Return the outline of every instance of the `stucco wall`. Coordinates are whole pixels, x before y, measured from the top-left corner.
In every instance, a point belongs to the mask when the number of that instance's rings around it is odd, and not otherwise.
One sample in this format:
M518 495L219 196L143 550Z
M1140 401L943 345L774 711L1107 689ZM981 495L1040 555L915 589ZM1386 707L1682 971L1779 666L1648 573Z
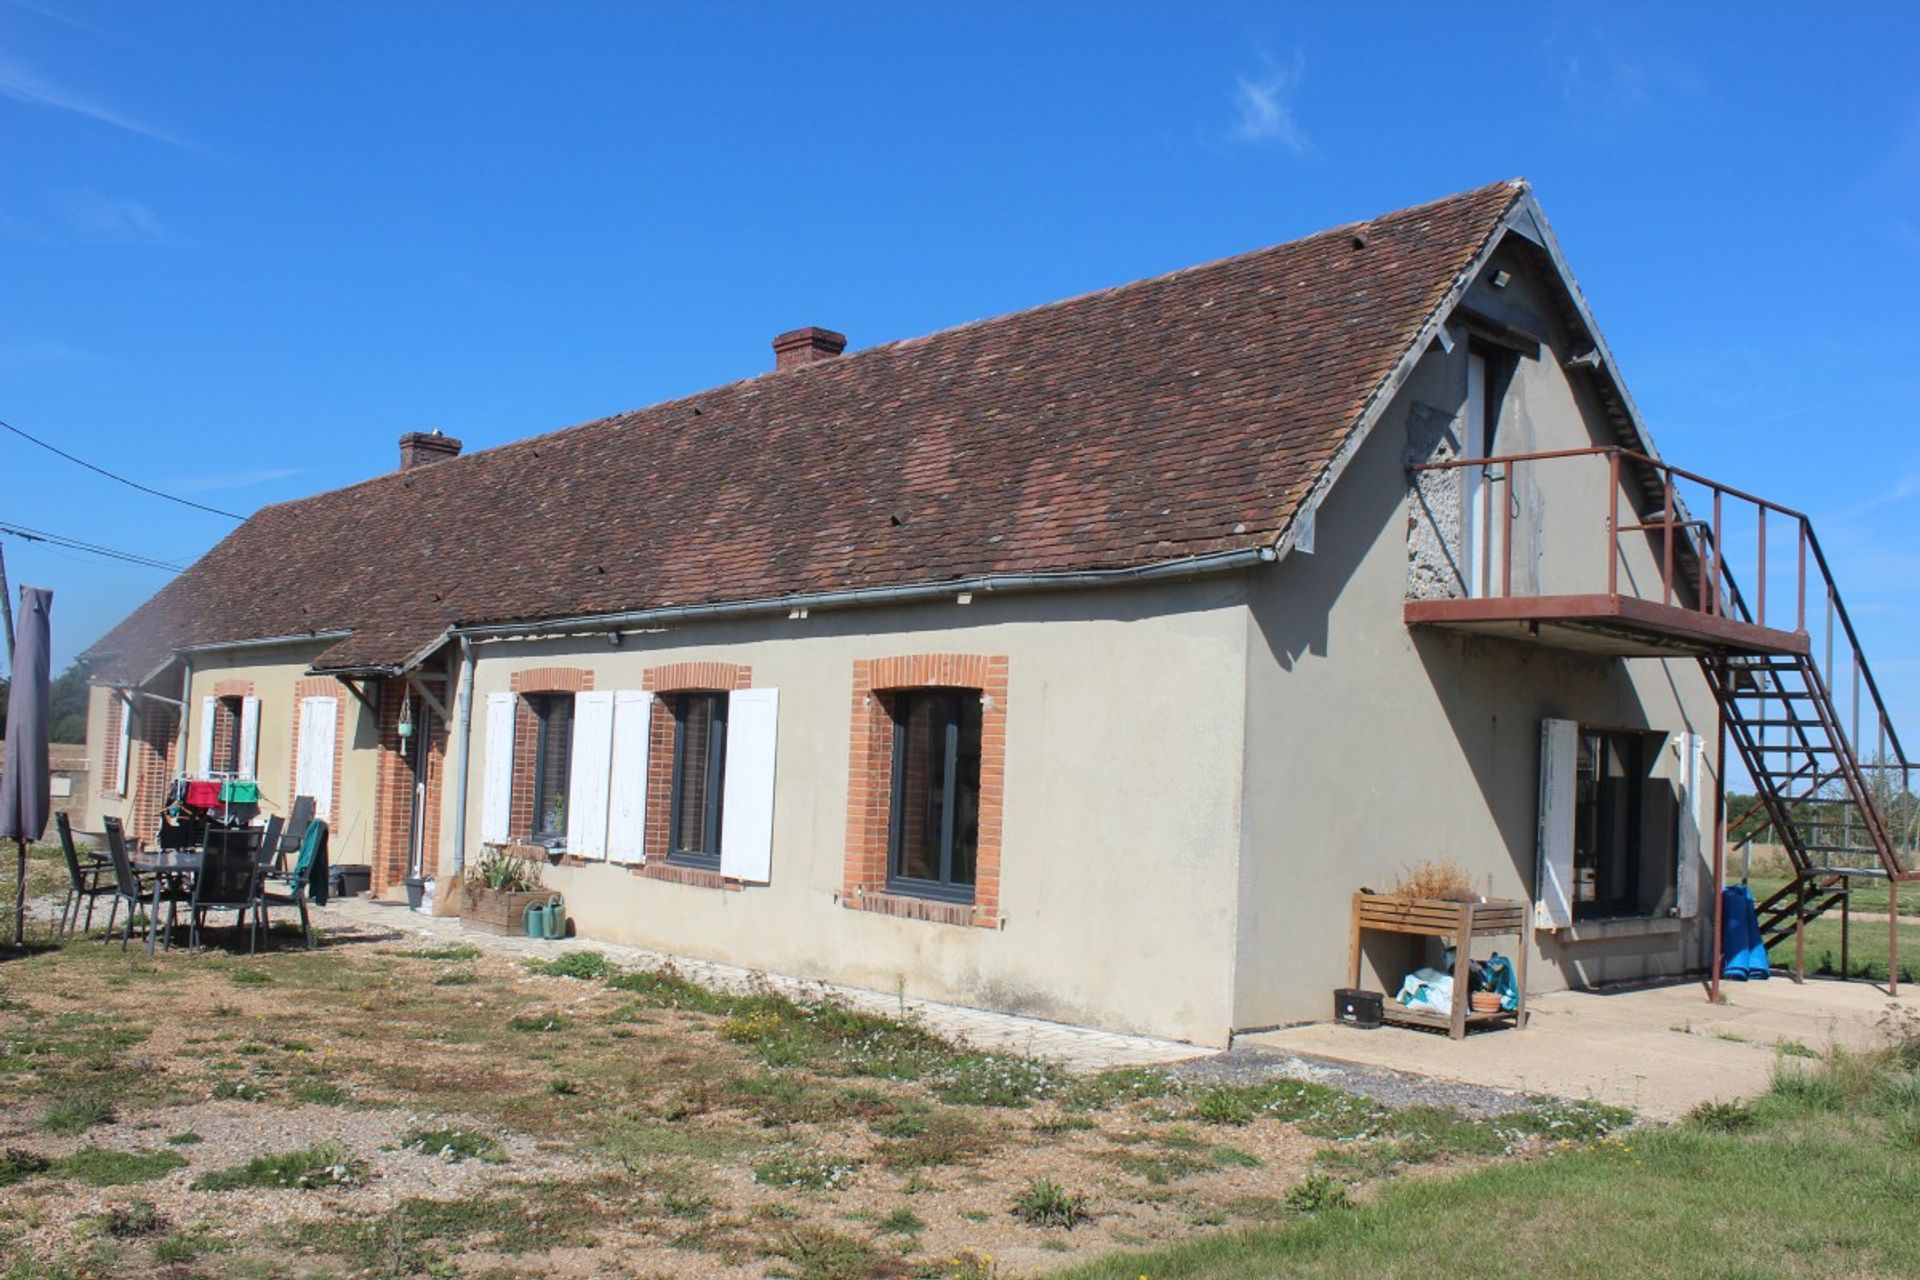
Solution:
M234 650L196 656L187 713L187 750L184 759L188 772L197 768L201 749L201 699L213 694L222 681L249 681L261 704L257 764L263 814L286 814L290 808L295 746L294 712L297 685L322 645ZM375 814L376 727L371 716L356 698L343 688L338 693L345 711L345 749L341 754L341 774L335 780L334 818L329 831L329 857L333 863L367 863Z
M1228 1029L1246 631L1242 583L1216 580L1161 588L1051 596L976 597L974 603L857 611L627 635L616 649L603 638L480 645L474 700L477 709L519 669L560 665L591 668L596 689L641 688L644 667L693 660L752 664L754 686L780 689L771 884L730 891L661 882L609 865L550 868L548 884L564 893L581 933L792 974L1057 1019L1221 1043ZM938 652L1004 655L1010 660L999 928L978 928L904 919L842 907L854 659ZM476 711L467 818L475 857L482 804L484 737Z
M1350 895L1363 886L1384 891L1411 861L1448 857L1464 864L1484 893L1531 901L1534 891L1540 720L1555 716L1608 727L1705 734L1711 768L1716 713L1694 661L1615 660L1405 626L1402 610L1409 590L1409 530L1426 517L1409 501L1408 426L1430 432L1435 409L1449 418L1463 411L1467 344L1431 349L1333 491L1318 517L1317 554L1290 556L1273 570L1253 575L1250 592L1246 789L1234 1018L1242 1029L1326 1017L1332 988L1346 982ZM1604 470L1541 469L1519 492L1533 528L1516 541L1515 587L1597 591L1605 587ZM1551 337L1551 352L1521 364L1507 394L1497 451L1545 450L1605 442L1594 406L1560 367L1569 352L1520 261L1511 261L1516 277L1497 304ZM1537 990L1678 972L1703 962L1706 919L1535 934L1531 981ZM1411 958L1393 940L1372 946L1367 984L1395 987ZM1630 573L1656 572L1650 550L1630 547ZM1657 768L1673 778L1677 755L1668 749Z

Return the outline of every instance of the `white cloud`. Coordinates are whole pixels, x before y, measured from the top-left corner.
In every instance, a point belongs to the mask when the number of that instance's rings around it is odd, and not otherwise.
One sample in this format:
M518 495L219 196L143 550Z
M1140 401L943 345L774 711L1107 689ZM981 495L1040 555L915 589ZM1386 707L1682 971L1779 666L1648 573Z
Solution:
M153 124L122 112L48 80L32 68L12 58L0 54L0 96L30 105L62 111L172 145L186 147L190 144Z
M1284 68L1272 66L1270 59L1264 73L1258 77L1238 76L1232 97L1239 117L1231 132L1233 139L1250 144L1276 143L1296 153L1303 153L1311 149L1311 141L1295 118L1291 100L1301 81L1304 69L1303 55L1297 49L1290 65Z
M55 209L69 231L85 239L118 243L170 243L173 237L148 205L134 200L113 196L88 187L55 194L52 200Z

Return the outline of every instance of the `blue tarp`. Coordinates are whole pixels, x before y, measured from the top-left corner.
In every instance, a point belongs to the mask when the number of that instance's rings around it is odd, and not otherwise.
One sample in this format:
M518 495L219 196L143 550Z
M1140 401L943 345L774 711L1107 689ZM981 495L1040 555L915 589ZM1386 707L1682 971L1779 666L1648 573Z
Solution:
M1766 979L1770 978L1770 962L1758 925L1756 905L1748 886L1741 884L1726 886L1722 892L1722 977L1735 980Z

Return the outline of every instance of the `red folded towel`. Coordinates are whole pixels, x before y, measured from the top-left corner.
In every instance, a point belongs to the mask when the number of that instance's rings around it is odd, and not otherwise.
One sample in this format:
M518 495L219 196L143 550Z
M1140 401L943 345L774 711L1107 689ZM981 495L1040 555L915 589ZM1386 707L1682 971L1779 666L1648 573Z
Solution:
M219 803L220 783L213 781L189 781L186 786L185 803L193 807L205 809L217 807Z

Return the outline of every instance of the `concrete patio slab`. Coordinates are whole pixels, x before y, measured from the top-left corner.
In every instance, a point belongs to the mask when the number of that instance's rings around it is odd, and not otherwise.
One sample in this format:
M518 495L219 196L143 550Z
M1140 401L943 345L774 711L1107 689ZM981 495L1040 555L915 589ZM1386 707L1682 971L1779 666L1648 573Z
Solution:
M1558 992L1531 999L1528 1029L1488 1031L1455 1042L1440 1034L1405 1028L1358 1030L1336 1025L1310 1025L1241 1037L1238 1041L1279 1051L1392 1069L1460 1083L1594 1100L1628 1107L1651 1119L1677 1119L1702 1101L1752 1097L1768 1089L1783 1043L1822 1052L1832 1045L1857 1050L1885 1042L1884 1018L1920 1018L1920 1001L1904 992L1897 1001L1869 983L1810 980L1800 986L1778 976L1768 981L1725 986L1727 1004L1710 1006L1699 983L1605 992Z

